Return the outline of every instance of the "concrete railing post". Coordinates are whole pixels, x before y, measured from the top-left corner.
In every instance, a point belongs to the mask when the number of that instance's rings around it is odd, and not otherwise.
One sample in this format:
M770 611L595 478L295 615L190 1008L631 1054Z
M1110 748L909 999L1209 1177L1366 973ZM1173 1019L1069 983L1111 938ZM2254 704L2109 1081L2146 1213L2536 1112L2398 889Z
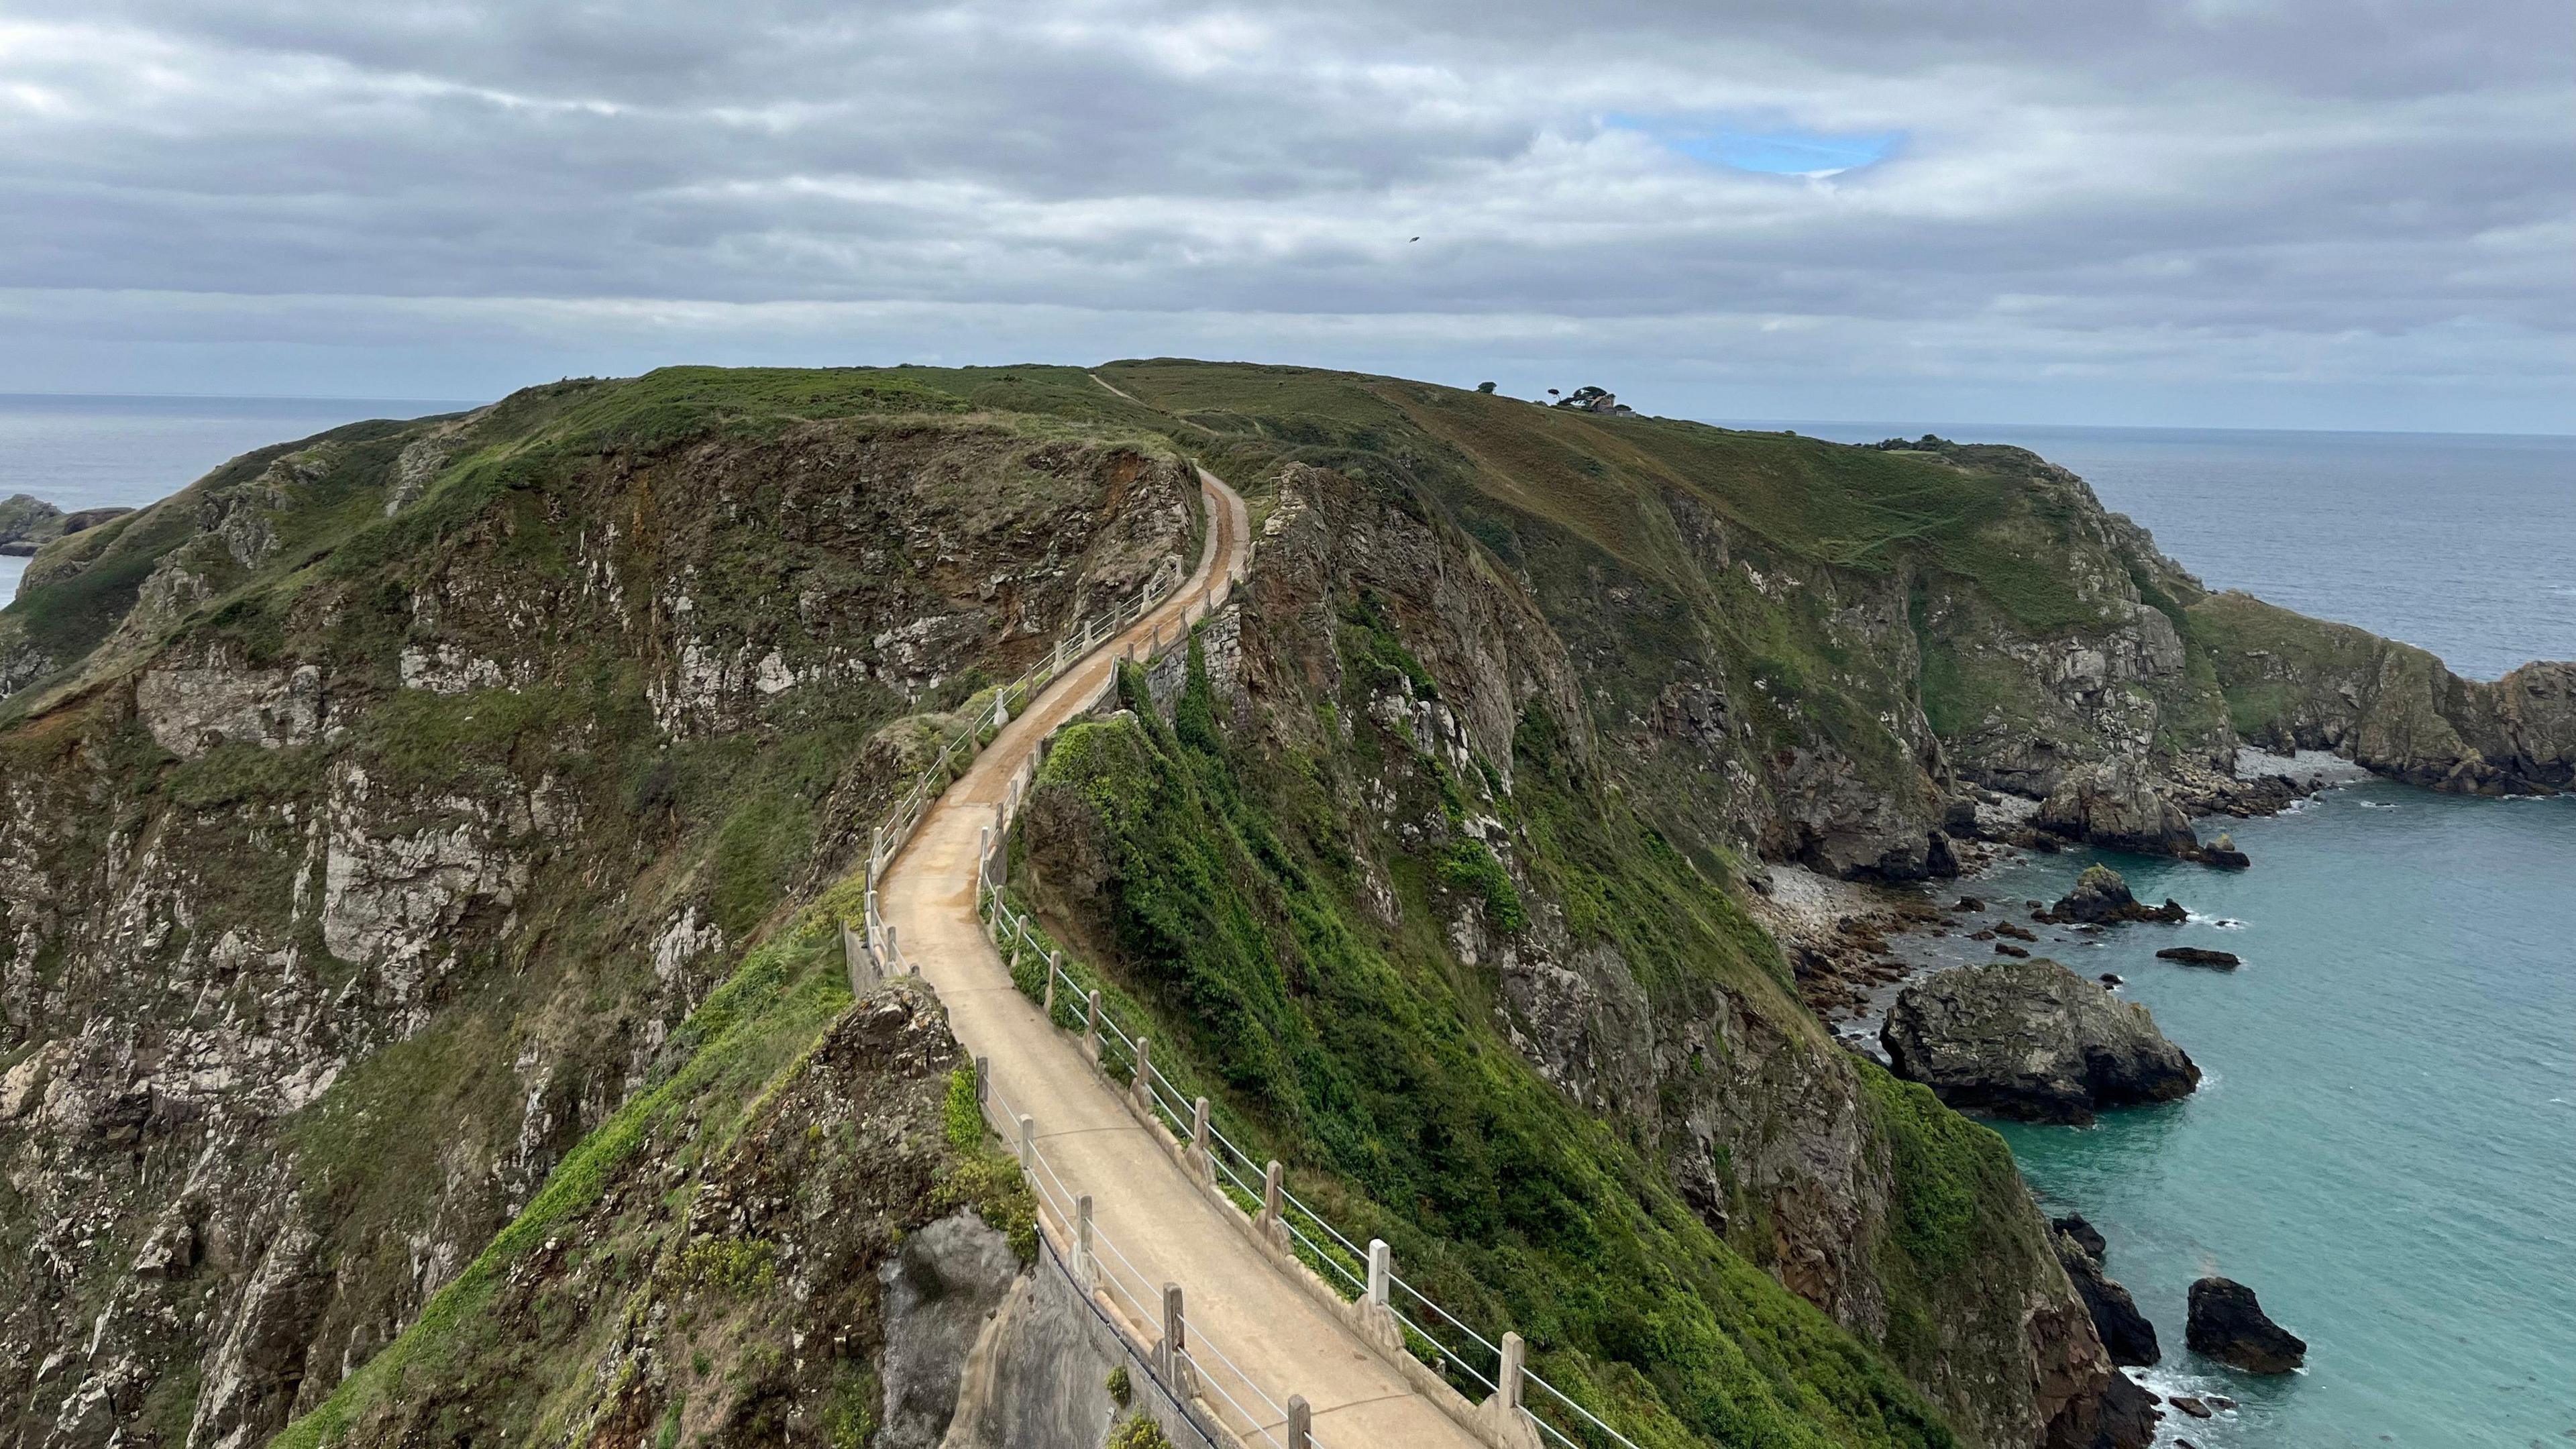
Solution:
M994 839L994 832L992 826L979 827L979 847L977 860L978 882L979 889L991 889L992 883L991 861Z
M1516 1331L1506 1331L1501 1341L1501 1369L1498 1382L1498 1395L1502 1400L1501 1412L1508 1414L1518 1411L1523 1403L1523 1381L1526 1368L1526 1343Z
M1095 1258L1095 1234L1092 1196L1085 1194L1077 1198L1076 1249L1075 1271L1078 1283L1086 1290L1097 1288L1098 1280Z
M1088 1059L1097 1067L1100 1062L1100 1038L1101 998L1098 990L1091 990L1087 996L1085 1032L1085 1048Z
M1216 1183L1217 1177L1212 1148L1210 1112L1210 1100L1203 1095L1195 1098L1192 1117L1190 1149L1197 1159L1196 1165L1211 1186Z
M1034 1173L1036 1162L1036 1147L1033 1118L1022 1116L1018 1120L1018 1156L1024 1172Z
M1166 1282L1163 1291L1163 1337L1159 1349L1165 1381L1176 1395L1185 1399L1195 1394L1196 1388L1191 1369L1182 1291L1177 1284Z
M1292 1395L1287 1404L1287 1449L1311 1449L1311 1408L1304 1396Z
M1382 1239L1372 1239L1368 1246L1366 1286L1366 1297L1369 1304L1381 1308L1388 1308L1392 1275L1391 1268L1391 1248Z
M1131 1097L1145 1114L1150 1122L1153 1118L1154 1103L1151 1084L1150 1039L1141 1035L1136 1038L1134 1074L1131 1083Z
M1291 1240L1284 1219L1284 1167L1275 1159L1267 1162L1264 1172L1261 1210L1256 1225L1264 1238L1283 1250L1287 1249Z
M975 1098L979 1111L986 1107L989 1099L990 1073L990 1059L986 1056L979 1056L974 1059L975 1079Z
M1054 1027L1054 1009L1056 997L1056 987L1061 957L1059 952L1050 951L1047 956L1045 971L1046 975L1043 989L1042 1010L1049 1027Z
M887 959L890 964L901 964L903 960L900 948L897 928L889 922L881 927Z

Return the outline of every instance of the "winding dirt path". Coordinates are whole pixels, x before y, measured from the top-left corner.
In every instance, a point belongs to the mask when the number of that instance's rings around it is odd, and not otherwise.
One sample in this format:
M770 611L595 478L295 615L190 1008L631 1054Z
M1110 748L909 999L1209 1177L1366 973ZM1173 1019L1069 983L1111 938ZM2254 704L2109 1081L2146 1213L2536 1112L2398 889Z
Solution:
M1212 1342L1280 1406L1299 1393L1312 1407L1314 1435L1326 1449L1476 1445L1470 1436L1249 1242L1190 1181L1169 1151L1130 1116L1115 1087L1086 1060L1080 1039L1055 1030L1014 986L977 920L973 884L982 830L992 825L1009 783L1045 736L1099 696L1119 651L1176 622L1238 569L1250 544L1248 513L1240 496L1205 470L1199 471L1212 525L1195 575L1159 609L1073 667L1003 731L932 808L907 849L890 864L880 888L880 910L949 1012L953 1030L970 1053L990 1060L991 1084L1016 1111L1032 1118L1040 1147L1066 1191L1093 1196L1097 1231L1124 1259L1102 1252L1117 1276L1151 1294L1166 1282L1181 1285L1200 1357ZM1262 1427L1285 1440L1278 1417L1256 1402L1250 1415L1223 1414L1236 1431ZM1121 1297L1116 1305L1132 1320L1141 1315Z

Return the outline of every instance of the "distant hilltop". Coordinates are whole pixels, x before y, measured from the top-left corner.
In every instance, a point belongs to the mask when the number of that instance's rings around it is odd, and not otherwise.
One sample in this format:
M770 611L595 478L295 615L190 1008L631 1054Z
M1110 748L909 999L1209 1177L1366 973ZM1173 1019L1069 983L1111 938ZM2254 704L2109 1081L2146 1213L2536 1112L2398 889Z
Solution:
M132 511L121 507L98 508L67 514L56 506L22 493L0 502L0 556L32 557L50 540L80 532Z

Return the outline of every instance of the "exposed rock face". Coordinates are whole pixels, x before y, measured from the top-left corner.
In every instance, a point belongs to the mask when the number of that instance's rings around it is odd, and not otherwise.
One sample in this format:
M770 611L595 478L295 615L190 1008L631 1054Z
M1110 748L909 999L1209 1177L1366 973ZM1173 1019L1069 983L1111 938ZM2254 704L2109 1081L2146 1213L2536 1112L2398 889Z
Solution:
M2041 1449L2146 1449L2155 1442L2156 1426L2162 1417L2154 1394L2122 1374L2116 1373L2109 1377L2101 1394L2086 1405L2084 1412L2052 1424Z
M2230 592L2207 597L2192 607L2220 680L2231 696L2263 701L2263 717L2248 739L2271 748L2331 750L2381 774L2449 792L2493 794L2562 790L2576 784L2576 662L2534 662L2491 684L2460 678L2427 652L2346 626L2310 621L2243 594Z
M2073 887L2040 917L2044 920L2078 924L2107 924L2128 921L2178 923L2188 918L2188 911L2170 898L2160 907L2147 907L2136 900L2122 875L2105 865L2097 864L2087 867Z
M1881 1038L1899 1075L1928 1084L1945 1102L1962 1109L2041 1122L2086 1123L2101 1109L2176 1099L2191 1092L2201 1074L2189 1057L2162 1036L2145 1006L2121 1001L2052 960L2036 959L1941 970L1906 987L1889 1013Z
M1022 1265L1001 1234L972 1214L962 1212L937 1221L907 1238L899 1251L878 1271L885 1290L881 1306L886 1345L879 1371L885 1391L885 1410L877 1442L891 1449L935 1449L947 1432L957 1409L959 1370L990 1318L1022 1276Z
M2143 1366L2156 1364L2162 1356L2154 1327L2137 1308L2129 1290L2107 1275L2103 1238L2080 1215L2053 1221L2053 1242L2060 1261L2083 1300L2112 1363L2122 1366Z
M461 423L369 424L246 456L152 509L53 540L29 572L27 601L57 590L48 634L26 635L24 608L0 616L0 695L0 744L0 1163L12 1226L0 1229L0 1444L262 1444L373 1356L531 1200L567 1151L688 1059L685 1023L778 903L845 860L898 775L862 744L892 717L954 705L960 675L1008 676L1048 649L1063 620L1126 592L1191 545L1193 486L1173 458L936 420L785 423L756 441L686 431L653 448L588 447L430 528L445 458L516 449L567 401L613 395L614 384L566 384ZM372 499L412 490L388 521Z
M2231 971L2241 965L2241 958L2234 953L2207 948L2173 947L2156 951L2158 958L2186 964Z
M2195 1281L2189 1290L2186 1342L2193 1351L2254 1373L2275 1374L2290 1372L2303 1366L2306 1342L2273 1322L2261 1309L2253 1290L2228 1278L2212 1276Z
M2073 773L2044 799L2034 822L2038 827L2105 848L2141 854L2195 857L2201 847L2185 813L2147 779L2141 762L2126 760L2101 763Z

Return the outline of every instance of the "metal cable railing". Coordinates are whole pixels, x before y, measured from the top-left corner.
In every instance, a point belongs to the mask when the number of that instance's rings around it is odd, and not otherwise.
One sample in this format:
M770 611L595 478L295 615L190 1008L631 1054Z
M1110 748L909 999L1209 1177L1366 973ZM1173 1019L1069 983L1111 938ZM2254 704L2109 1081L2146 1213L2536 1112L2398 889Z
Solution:
M1153 1278L1134 1262L1114 1238L1093 1222L1087 1235L1078 1231L1082 1198L1066 1182L1033 1134L1023 1140L1021 1160L1042 1214L1053 1216L1057 1238L1073 1245L1078 1273L1091 1275L1095 1286L1123 1303L1136 1325L1152 1325L1161 1311ZM1259 1435L1265 1442L1288 1449L1279 1432L1289 1420L1289 1411L1259 1385L1197 1318L1183 1314L1177 1322L1186 1325L1179 1357L1191 1367L1198 1386L1213 1390L1240 1422L1242 1430ZM989 1115L997 1109L1003 1127L1016 1134L1027 1122L988 1073L982 1080ZM1192 1386L1165 1384L1164 1388L1179 1402ZM1150 1363L1155 1345L1136 1344L1142 1358ZM1325 1440L1308 1429L1305 1442L1321 1449ZM1227 1387L1229 1376L1242 1392ZM1267 1413L1256 1413L1254 1403Z
M1132 1082L1143 1065L1140 1106L1169 1127L1176 1141L1195 1142L1196 1104L1105 1007L1094 1017L1089 1004L1098 990L1065 968L1063 954L1002 896L988 872L979 869L979 904L996 947L1014 967L1022 949L1033 951L1048 962L1035 996L1044 997L1049 984L1073 991L1078 1023L1070 1027L1050 1012L1049 1023L1063 1029L1099 1030L1101 1068L1123 1067ZM1403 1330L1407 1350L1433 1368L1493 1394L1507 1357L1500 1345L1414 1286L1390 1273L1387 1309ZM1279 1222L1297 1248L1300 1261L1349 1287L1344 1297L1365 1296L1368 1281L1347 1263L1367 1264L1369 1253L1312 1206L1282 1187ZM1575 1416L1577 1429L1598 1430L1617 1449L1637 1449L1635 1442L1524 1364L1521 1377L1546 1395L1547 1415L1525 1402L1521 1409L1538 1431L1564 1449L1603 1449L1581 1443L1549 1419L1558 1412ZM1255 1204L1263 1202L1267 1163L1256 1159L1211 1120L1204 1144L1221 1189L1228 1185ZM1391 1291L1399 1290L1419 1308L1419 1316L1395 1306ZM1110 1061L1113 1042L1123 1053L1124 1063ZM1482 1353L1471 1358L1468 1345ZM994 849L1008 848L997 838Z
M987 729L999 734L1013 710L1021 707L1074 663L1088 656L1097 643L1111 639L1169 597L1181 584L1177 558L1159 570L1135 596L1083 621L1078 630L1062 635L1048 658L1013 680L995 688L990 702L977 710L973 718L944 738L935 759L915 776L912 784L873 833L867 866L860 874L864 904L863 946L878 960L881 974L908 974L899 940L885 929L874 890L888 863L908 844L932 804L954 779L953 768L961 755L970 760L988 743Z

